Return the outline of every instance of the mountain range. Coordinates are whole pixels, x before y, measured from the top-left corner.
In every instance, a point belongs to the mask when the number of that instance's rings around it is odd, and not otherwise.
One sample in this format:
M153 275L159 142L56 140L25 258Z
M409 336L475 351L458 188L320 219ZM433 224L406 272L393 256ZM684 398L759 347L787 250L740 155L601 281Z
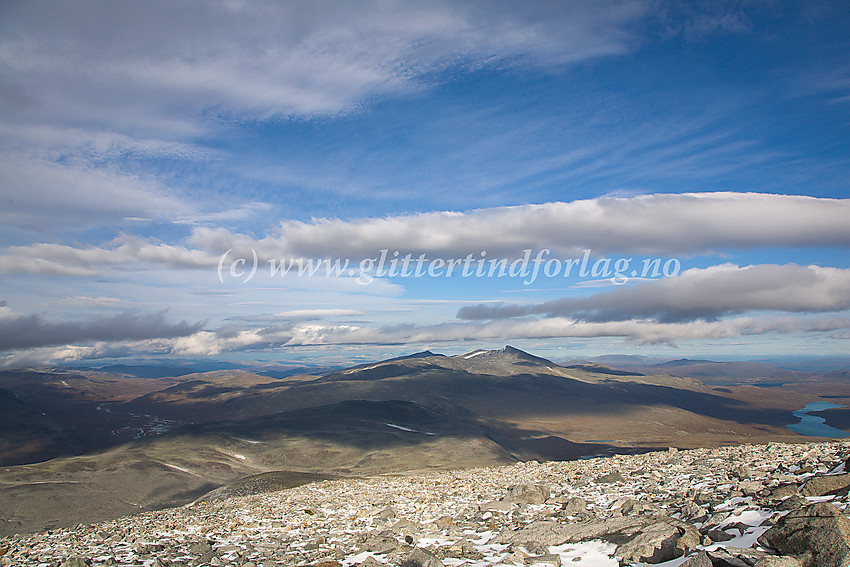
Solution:
M798 420L790 413L820 398L800 390L740 384L708 385L693 377L671 375L693 364L668 366L666 372L650 373L587 362L562 365L509 346L498 350L477 350L450 357L428 351L318 374L271 375L239 368L175 375L142 377L117 368L8 371L0 373L0 424L3 429L0 477L0 533L16 533L87 522L186 503L214 490L225 491L260 474L274 486L296 484L309 479L486 466L532 460L566 460L675 447L685 448L807 439L785 428ZM849 387L832 396L850 396Z

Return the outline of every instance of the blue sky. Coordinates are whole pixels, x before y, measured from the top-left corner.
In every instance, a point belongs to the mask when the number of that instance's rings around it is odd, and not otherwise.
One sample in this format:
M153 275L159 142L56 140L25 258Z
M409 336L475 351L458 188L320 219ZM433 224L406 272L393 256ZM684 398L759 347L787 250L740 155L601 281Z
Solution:
M850 154L850 23L842 2L335 2L244 2L234 1L132 5L98 2L5 2L0 9L0 195L0 362L4 367L180 358L343 361L423 351L457 352L512 343L545 356L590 356L611 352L729 357L846 353L850 332ZM472 260L520 262L539 258L536 277L445 275L438 262ZM362 275L383 250L422 259L420 276ZM326 259L350 262L342 274L271 275L272 265ZM567 260L584 258L599 270L564 274ZM642 276L640 266L657 259L669 273ZM603 267L628 264L616 285Z

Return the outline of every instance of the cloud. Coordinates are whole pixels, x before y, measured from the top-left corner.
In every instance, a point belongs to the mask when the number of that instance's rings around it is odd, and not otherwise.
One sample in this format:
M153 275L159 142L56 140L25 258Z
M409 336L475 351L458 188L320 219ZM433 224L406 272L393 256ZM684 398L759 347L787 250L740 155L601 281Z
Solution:
M367 97L419 88L445 68L473 68L499 61L524 59L536 65L565 63L629 51L636 42L630 27L646 13L643 3L633 1L553 3L541 2L432 2L425 4L369 1L356 3L328 1L305 4L273 2L161 2L144 5L117 4L106 9L98 2L78 2L72 7L50 2L30 2L4 8L0 48L0 66L8 84L4 102L25 114L54 112L81 122L112 122L112 126L183 133L196 131L188 117L209 109L213 116L231 113L261 117L337 113L356 109Z
M191 188L163 187L141 172L151 170L149 159L207 161L219 159L225 154L202 143L221 133L222 125L295 117L337 116L355 112L382 98L429 88L461 74L486 67L562 65L632 50L639 41L632 27L649 10L643 2L632 0L554 4L546 2L408 2L369 0L353 4L339 0L303 3L262 0L246 3L236 0L173 2L155 0L142 7L129 2L108 6L94 0L84 0L71 6L49 0L37 0L0 7L0 108L0 177L7 181L0 221L7 230L36 231L122 225L126 222L220 220L246 217L264 210L262 204L245 204L237 216L221 211L195 210Z
M164 312L145 314L126 312L114 316L93 318L85 321L47 321L39 314L24 315L11 312L6 306L0 309L0 351L60 345L70 345L95 341L113 341L179 337L196 333L202 328L203 323L189 324L185 320L175 324L167 322Z
M0 367L13 368L107 358L161 355L204 357L247 351L293 349L309 347L356 345L407 345L414 349L429 344L479 341L496 342L543 339L621 338L634 344L675 346L680 341L715 340L769 334L812 333L840 340L850 333L850 318L798 317L741 317L709 322L662 323L642 320L603 322L582 322L560 317L540 319L530 318L482 322L454 322L429 325L398 325L379 327L334 323L294 322L256 328L238 328L231 324L216 330L200 330L180 337L133 340L101 341L88 345L64 345L56 348L38 347L12 352L0 358Z
M45 159L17 154L0 154L0 177L7 180L4 192L4 205L0 210L0 222L7 227L42 230L113 224L128 216L142 216L154 219L172 218L175 211L189 212L190 208L179 199L169 195L156 182L143 180L132 174L117 172L83 163L61 164Z
M399 325L379 327L332 323L311 323L303 322L253 329L206 331L174 340L171 353L187 356L213 356L228 352L336 345L415 345L425 343L468 341L507 341L524 339L579 338L611 337L624 339L639 344L660 344L673 345L682 340L724 339L773 333L820 333L850 329L850 318L764 317L742 317L710 322L702 321L679 323L664 323L642 320L607 322L583 322L560 317L543 319L529 318L520 320L494 321L483 323L444 323L432 325Z
M151 241L125 234L113 240L111 248L97 247L80 248L59 244L39 243L28 246L14 246L7 248L8 254L0 255L0 273L16 273L47 274L86 277L96 275L101 268L109 266L148 264L177 268L194 269L215 269L219 258L200 250Z
M222 229L199 229L189 243L206 250L255 249L264 258L308 257L367 258L376 256L379 250L434 254L444 258L463 258L466 254L486 251L490 258L503 256L518 257L525 248L537 251L547 248L570 257L581 254L582 249L592 249L595 254L697 255L728 249L750 249L760 247L850 246L850 199L832 199L786 195L717 192L692 194L656 194L633 197L604 197L579 201L480 209L466 213L441 212L351 220L317 219L310 222L288 221L282 223L276 235L257 240Z
M286 311L278 314L279 317L309 319L327 317L341 317L362 316L365 312L351 309L338 309L319 308L315 309L303 309Z
M427 260L462 258L485 251L488 259L519 258L524 250L552 250L548 258L578 259L587 248L596 256L637 254L662 256L715 254L728 249L751 249L761 247L850 247L850 200L751 193L702 193L698 194L657 194L632 197L604 197L579 201L481 209L468 212L440 212L351 220L327 219L283 222L276 234L259 239L222 228L197 228L185 242L176 246L125 234L112 241L112 247L79 248L63 245L44 243L7 248L8 253L0 256L0 273L47 273L76 276L91 276L101 266L143 263L190 269L214 269L223 253L231 249L231 258L252 258L253 249L264 266L270 260L308 258L377 259L381 251L429 255Z
M634 319L650 319L665 323L701 320L712 321L725 316L751 311L778 311L799 313L850 310L850 270L817 266L779 265L758 265L742 267L724 264L702 269L696 268L688 270L677 276L578 298L564 298L533 305L498 305L486 304L462 307L457 317L470 320L499 319L537 315L552 317L568 317L578 320L592 322L624 321Z

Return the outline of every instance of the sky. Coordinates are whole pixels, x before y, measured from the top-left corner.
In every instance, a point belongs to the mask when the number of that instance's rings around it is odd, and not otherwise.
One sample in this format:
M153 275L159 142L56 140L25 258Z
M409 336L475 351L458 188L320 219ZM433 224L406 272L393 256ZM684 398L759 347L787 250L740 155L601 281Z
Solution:
M678 357L694 355L728 359L782 355L844 355L850 351L850 19L842 1L450 1L246 1L126 2L9 0L0 5L0 368L179 360L339 363L388 357L429 349L450 354L510 344L553 359L615 353Z

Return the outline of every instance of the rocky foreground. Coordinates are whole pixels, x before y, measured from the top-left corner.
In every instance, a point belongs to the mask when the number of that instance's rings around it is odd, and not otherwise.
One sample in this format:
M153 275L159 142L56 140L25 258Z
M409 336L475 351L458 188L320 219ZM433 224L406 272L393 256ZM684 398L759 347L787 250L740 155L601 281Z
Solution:
M748 445L603 458L572 462L523 463L512 466L318 482L283 491L199 502L179 508L141 514L98 524L0 539L0 565L33 565L75 567L88 565L181 566L215 565L340 567L397 565L403 567L484 567L492 565L609 566L637 564L696 567L722 566L791 567L850 566L850 525L848 503L850 443Z

